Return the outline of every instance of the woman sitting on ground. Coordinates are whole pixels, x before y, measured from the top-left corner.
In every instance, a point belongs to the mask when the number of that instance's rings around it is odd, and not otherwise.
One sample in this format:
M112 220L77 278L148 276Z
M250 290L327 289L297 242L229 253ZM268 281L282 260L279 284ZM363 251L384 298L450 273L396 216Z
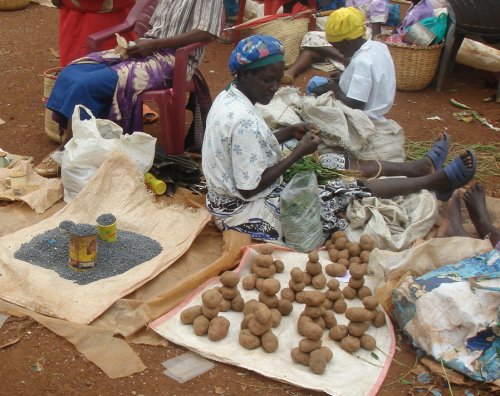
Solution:
M316 151L320 139L310 132L311 124L301 123L272 132L254 107L255 103L268 104L278 89L284 69L284 50L281 42L271 36L251 36L240 41L231 54L229 66L236 79L215 99L208 116L202 152L202 165L208 188L206 203L217 227L222 230L231 229L250 234L254 239L279 240L282 236L279 208L279 194L284 186L282 176L287 169L301 158ZM447 200L455 189L467 183L474 176L476 165L475 155L469 150L456 158L445 168L441 169L447 155L449 140L441 135L426 156L419 160L407 163L399 163L353 160L345 159L349 168L361 171L366 178L377 176L408 176L404 178L372 180L360 180L349 182L334 180L320 187L321 216L325 235L346 228L348 223L338 215L345 211L351 200L371 196L386 198L409 194L425 189L434 191L439 199ZM299 143L288 156L284 157L279 144L293 138L299 139Z

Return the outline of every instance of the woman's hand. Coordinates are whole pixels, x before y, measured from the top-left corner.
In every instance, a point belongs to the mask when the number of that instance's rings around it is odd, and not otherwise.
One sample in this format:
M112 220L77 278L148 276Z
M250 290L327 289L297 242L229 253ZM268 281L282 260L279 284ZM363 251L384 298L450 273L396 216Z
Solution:
M320 140L319 136L314 135L309 132L307 132L302 138L299 143L293 151L298 153L296 154L301 158L314 152L317 150Z
M130 46L127 50L127 55L131 57L144 58L151 55L156 49L156 39L139 39L135 44Z

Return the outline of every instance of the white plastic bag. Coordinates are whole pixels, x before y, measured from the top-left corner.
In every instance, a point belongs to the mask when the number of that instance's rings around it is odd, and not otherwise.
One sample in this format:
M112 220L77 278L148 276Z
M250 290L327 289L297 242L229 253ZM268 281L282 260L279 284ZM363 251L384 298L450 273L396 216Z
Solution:
M154 158L156 139L150 135L142 132L135 132L130 135L123 135L121 127L109 120L95 118L89 109L82 105L77 105L74 110L72 121L73 138L65 145L64 150L59 157L54 156L55 160L61 163L61 178L64 188L64 200L67 204L79 193L112 151L117 150L123 151L134 161L135 165L142 173L146 173L152 166ZM81 120L80 111L85 110L92 118L86 120Z

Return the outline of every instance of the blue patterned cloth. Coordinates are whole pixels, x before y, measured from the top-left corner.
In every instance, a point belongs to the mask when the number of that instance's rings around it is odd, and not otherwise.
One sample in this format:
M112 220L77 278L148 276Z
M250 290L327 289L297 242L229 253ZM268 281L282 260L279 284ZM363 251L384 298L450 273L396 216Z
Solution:
M284 61L284 46L279 40L271 36L263 35L255 35L244 38L240 41L232 52L228 65L231 73L236 74L242 67L246 66L247 68L251 65L254 67L258 67L275 62Z

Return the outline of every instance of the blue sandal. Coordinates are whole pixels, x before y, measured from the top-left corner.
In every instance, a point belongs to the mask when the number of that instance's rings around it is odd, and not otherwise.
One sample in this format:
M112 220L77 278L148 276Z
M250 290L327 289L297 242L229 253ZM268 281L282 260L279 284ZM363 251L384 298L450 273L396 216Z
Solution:
M427 152L426 156L430 158L433 164L436 171L441 169L447 157L449 151L450 143L449 135L445 132L443 135L444 139L435 141L431 149Z
M476 158L472 150L467 149L466 151L468 156L472 159L472 165L469 169L458 155L451 163L450 163L443 169L449 180L451 185L450 189L446 191L436 191L436 198L442 201L446 201L450 198L454 191L454 190L463 186L469 182L474 176L476 171L477 163Z

